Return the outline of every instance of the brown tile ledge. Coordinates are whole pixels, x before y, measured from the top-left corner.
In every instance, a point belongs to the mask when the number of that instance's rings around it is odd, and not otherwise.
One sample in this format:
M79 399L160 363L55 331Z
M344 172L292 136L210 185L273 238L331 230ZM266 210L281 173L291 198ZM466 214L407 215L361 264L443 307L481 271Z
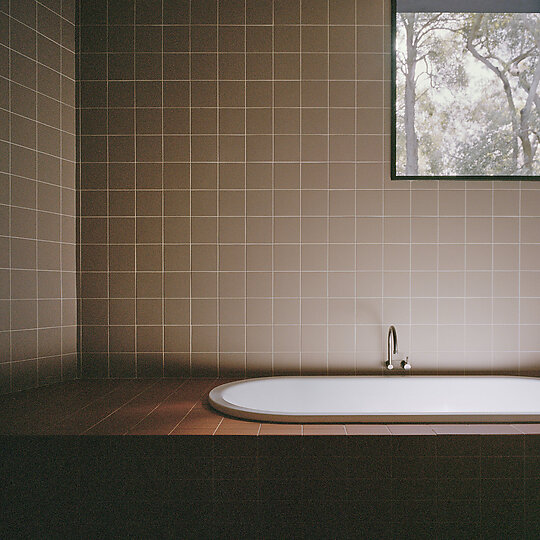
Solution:
M209 390L224 380L207 379L161 380L93 380L77 381L0 397L0 433L21 436L1 436L0 493L3 502L0 538L178 538L200 540L206 538L312 539L317 538L438 539L540 539L540 425L486 425L264 424L231 419L212 411L205 402ZM120 436L151 433L152 437ZM69 434L106 436L64 437Z
M0 396L0 434L55 435L245 435L253 436L276 435L303 435L307 436L330 435L407 435L411 436L458 435L531 435L540 434L540 424L304 424L282 424L247 421L227 417L211 409L207 403L207 395L212 388L230 379L199 379L165 379L81 380L68 382L9 395Z

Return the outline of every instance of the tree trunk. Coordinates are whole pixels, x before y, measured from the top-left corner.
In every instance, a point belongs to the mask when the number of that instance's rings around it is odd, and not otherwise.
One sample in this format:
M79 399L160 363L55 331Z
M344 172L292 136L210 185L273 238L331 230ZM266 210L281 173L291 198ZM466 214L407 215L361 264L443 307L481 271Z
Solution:
M405 100L404 119L406 142L406 175L413 176L418 175L418 141L416 133L415 124L416 83L415 76L418 50L414 40L414 32L415 14L402 15L406 31L407 53L407 68L405 78Z
M474 18L474 22L467 39L467 49L476 59L480 61L500 79L503 85L509 108L512 128L512 172L515 174L518 170L519 142L519 122L510 84L505 74L487 58L481 55L473 44L475 38L480 27L483 18L483 14L476 14Z
M535 70L532 83L529 89L527 99L524 107L520 112L520 128L519 135L522 145L524 157L523 170L524 174L529 175L533 175L533 163L535 150L529 138L529 121L532 108L536 96L536 92L540 82L540 61L538 61Z

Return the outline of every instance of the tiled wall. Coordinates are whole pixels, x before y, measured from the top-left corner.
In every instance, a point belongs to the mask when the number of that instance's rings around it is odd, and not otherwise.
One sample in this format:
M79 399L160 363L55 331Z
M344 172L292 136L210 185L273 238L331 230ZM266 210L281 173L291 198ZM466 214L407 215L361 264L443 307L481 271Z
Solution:
M74 3L69 0L1 0L0 6L0 389L2 393L73 378L77 375L76 323L75 200L75 75Z
M140 376L382 373L387 325L397 325L400 344L417 373L478 372L532 373L540 371L540 216L540 192L532 182L390 182L389 2L366 0L109 0L81 0L80 18L81 240L81 339L83 376Z

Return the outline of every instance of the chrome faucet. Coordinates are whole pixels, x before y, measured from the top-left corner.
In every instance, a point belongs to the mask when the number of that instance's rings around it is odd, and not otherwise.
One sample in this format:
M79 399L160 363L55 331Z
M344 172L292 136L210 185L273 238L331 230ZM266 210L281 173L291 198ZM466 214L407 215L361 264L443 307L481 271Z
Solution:
M387 369L391 370L395 367L392 363L393 357L398 355L398 345L397 332L395 326L391 325L388 330L387 345L387 358L386 365ZM402 368L406 370L410 370L411 366L408 361L408 357L404 357L406 358L400 362Z
M392 370L394 367L392 363L392 359L393 355L397 354L398 348L397 333L395 328L392 324L388 329L387 344L387 358L386 365L387 369Z

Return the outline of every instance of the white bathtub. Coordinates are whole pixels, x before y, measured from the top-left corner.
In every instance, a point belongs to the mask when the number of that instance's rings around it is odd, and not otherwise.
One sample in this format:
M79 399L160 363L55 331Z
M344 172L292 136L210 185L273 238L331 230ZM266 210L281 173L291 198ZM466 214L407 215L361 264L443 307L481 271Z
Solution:
M305 376L299 377L273 377L243 380L221 385L212 390L209 395L210 404L216 409L231 416L260 421L306 423L359 422L384 423L417 422L439 423L446 422L540 422L540 378L489 376L470 376L466 377L446 376Z

